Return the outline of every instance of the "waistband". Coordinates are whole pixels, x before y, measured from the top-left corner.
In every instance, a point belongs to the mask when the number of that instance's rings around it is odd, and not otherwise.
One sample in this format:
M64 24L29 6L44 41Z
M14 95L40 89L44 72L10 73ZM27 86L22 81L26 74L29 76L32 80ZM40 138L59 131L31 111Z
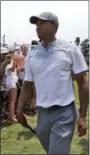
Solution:
M65 106L54 105L48 108L48 110L55 110L59 108L64 108L72 106L75 102L76 101L72 101L71 103Z

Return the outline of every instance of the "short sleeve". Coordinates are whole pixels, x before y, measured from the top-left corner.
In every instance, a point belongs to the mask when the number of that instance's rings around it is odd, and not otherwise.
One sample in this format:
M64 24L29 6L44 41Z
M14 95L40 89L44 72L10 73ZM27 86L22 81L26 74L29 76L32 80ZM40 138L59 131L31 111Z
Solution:
M29 81L30 82L34 81L34 79L32 70L30 60L30 55L28 53L28 55L25 59L25 70L24 81Z
M86 71L88 70L88 66L87 65L84 57L80 49L76 46L72 46L71 51L71 59L72 63L71 68L74 74L77 74L81 72Z

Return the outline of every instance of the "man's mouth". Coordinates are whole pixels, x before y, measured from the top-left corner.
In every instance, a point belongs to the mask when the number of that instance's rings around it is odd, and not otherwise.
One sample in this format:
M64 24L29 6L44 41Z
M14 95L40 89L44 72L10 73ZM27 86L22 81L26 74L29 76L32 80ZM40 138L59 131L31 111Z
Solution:
M38 34L40 34L40 31L37 31Z

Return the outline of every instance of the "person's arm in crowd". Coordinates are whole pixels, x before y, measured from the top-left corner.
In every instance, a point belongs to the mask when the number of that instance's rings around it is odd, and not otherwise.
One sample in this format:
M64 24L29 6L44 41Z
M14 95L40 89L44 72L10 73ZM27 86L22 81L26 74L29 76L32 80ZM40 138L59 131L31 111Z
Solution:
M20 71L24 71L25 69L24 65L23 67L17 67L17 72Z
M13 56L12 61L12 65L11 70L14 71L15 71L15 70L17 66L17 56Z
M17 67L17 72L22 71L26 70L25 69L24 62L24 58L25 60L24 56L18 56L18 62L19 60Z
M2 65L2 68L0 65L0 80L1 82L5 74L5 70L6 66L10 63L11 60L5 60Z

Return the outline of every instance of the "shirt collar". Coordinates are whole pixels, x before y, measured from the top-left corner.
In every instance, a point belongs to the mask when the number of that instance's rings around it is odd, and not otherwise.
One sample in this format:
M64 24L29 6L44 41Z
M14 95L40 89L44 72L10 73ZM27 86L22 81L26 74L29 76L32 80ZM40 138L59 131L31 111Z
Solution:
M44 48L49 48L49 47L54 45L56 43L57 39L56 38L53 42L49 43L47 47L44 46L43 43L42 41L41 44Z

